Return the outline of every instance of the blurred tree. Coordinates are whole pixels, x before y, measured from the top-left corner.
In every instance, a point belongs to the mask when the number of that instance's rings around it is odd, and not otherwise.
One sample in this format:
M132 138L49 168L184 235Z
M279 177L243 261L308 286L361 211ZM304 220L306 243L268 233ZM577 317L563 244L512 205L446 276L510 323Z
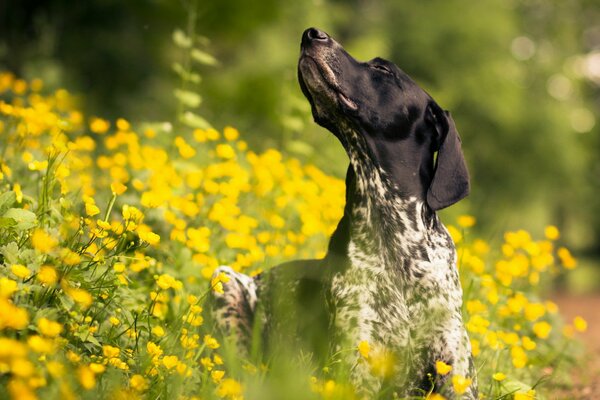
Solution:
M40 75L52 86L65 85L77 93L85 94L85 101L88 109L114 117L122 115L125 111L137 110L136 102L147 96L157 96L152 100L161 102L160 93L169 77L168 72L169 62L161 56L168 50L164 46L169 44L170 33L177 24L185 20L182 7L175 2L135 0L124 2L116 0L103 0L80 2L64 0L10 0L0 2L0 62L19 75Z
M208 50L217 57L220 66L201 72L204 79L200 86L204 101L201 113L217 127L232 123L241 129L255 148L276 146L341 176L345 171L345 156L335 139L311 122L310 111L299 90L295 77L301 31L315 25L329 32L360 60L380 56L391 59L419 82L445 108L451 110L460 130L473 177L474 189L467 206L491 233L518 226L536 229L549 222L559 223L571 244L600 253L600 159L597 155L600 99L600 13L597 0L489 0L478 2L463 0L432 0L424 2L385 0L308 0L295 2L226 0L198 2L197 32L212 40ZM11 0L0 4L0 64L27 75L53 72L59 82L85 94L91 110L110 116L126 115L134 119L167 119L175 114L172 92L174 75L168 70L177 56L169 39L174 28L185 26L187 2L97 0L75 3L64 0ZM450 212L467 210L464 205Z

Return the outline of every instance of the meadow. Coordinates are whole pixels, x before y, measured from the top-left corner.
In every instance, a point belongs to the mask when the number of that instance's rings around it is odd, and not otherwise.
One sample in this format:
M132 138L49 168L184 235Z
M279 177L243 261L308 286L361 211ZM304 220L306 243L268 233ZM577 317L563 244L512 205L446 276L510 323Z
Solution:
M219 264L253 275L289 259L323 257L328 238L341 218L344 204L344 181L273 149L255 153L236 129L191 128L177 123L130 123L125 117L112 121L80 112L75 97L65 90L48 91L41 80L24 81L7 72L0 75L0 398L19 399L351 399L355 389L332 367L337 360L318 366L308 357L290 351L289 357L262 361L241 359L219 340L206 320L204 302L211 290L221 291L228 279L210 277ZM560 246L560 232L554 225L534 234L522 230L505 233L502 239L492 243L472 235L475 218L465 214L447 224L458 249L460 274L464 291L464 319L471 338L481 395L485 399L549 399L556 386L569 383L569 369L577 360L576 332L586 331L585 319L562 320L557 305L543 297L555 277L577 267L577 261L567 248ZM381 379L395 370L393 365L364 341L350 349ZM472 382L455 376L452 385L459 396ZM438 363L438 373L449 373L449 366ZM441 396L424 392L422 398L441 400Z

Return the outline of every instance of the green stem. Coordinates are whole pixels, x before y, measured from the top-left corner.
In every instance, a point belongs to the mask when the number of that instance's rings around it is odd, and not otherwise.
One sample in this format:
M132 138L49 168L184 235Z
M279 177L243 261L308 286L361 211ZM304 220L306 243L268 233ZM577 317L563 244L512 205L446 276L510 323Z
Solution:
M116 200L117 196L114 192L113 195L110 201L106 212L104 217L104 221L107 222L108 222L109 217Z

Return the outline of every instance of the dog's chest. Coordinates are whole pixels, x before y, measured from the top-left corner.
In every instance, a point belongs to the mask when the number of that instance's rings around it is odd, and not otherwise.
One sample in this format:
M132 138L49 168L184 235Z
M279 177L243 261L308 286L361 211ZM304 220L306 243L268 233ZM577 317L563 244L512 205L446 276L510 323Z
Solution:
M434 235L432 239L419 243L420 250L410 250L410 244L398 249L399 257L393 257L377 252L368 251L369 246L375 245L350 241L348 248L349 267L333 276L331 291L331 299L335 308L335 328L351 346L363 340L397 348L407 346L408 342L415 339L415 332L420 336L447 318L448 313L460 308L461 292L456 271L454 249L447 246L444 236ZM416 253L411 256L406 251Z

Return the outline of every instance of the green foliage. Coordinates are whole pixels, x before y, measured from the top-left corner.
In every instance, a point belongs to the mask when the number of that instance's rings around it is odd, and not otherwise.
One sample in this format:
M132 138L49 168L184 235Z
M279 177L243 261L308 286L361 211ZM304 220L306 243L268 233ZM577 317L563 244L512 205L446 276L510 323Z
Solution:
M122 3L114 1L90 2L74 7L54 0L24 7L17 2L7 2L4 23L0 25L0 62L30 76L41 75L56 86L64 82L87 93L86 102L103 115L116 116L125 113L139 120L166 121L175 113L179 124L198 127L223 126L235 119L238 128L251 133L247 139L254 148L274 147L309 161L340 177L345 173L345 156L333 137L311 123L310 111L296 84L296 62L301 31L312 25L327 30L359 59L386 56L410 74L447 109L451 110L461 133L475 187L466 208L480 217L487 234L520 224L526 218L531 228L541 228L545 221L556 221L564 228L565 238L574 246L595 251L600 236L598 159L593 150L598 147L598 116L594 114L598 82L585 68L587 58L598 45L598 11L591 1L488 1L475 3L464 0L418 2L400 1L336 1L262 2L252 5L242 1ZM178 80L175 104L165 93L170 91L173 68ZM197 97L202 74L202 97ZM172 30L183 22L186 28ZM201 36L210 36L211 44Z

